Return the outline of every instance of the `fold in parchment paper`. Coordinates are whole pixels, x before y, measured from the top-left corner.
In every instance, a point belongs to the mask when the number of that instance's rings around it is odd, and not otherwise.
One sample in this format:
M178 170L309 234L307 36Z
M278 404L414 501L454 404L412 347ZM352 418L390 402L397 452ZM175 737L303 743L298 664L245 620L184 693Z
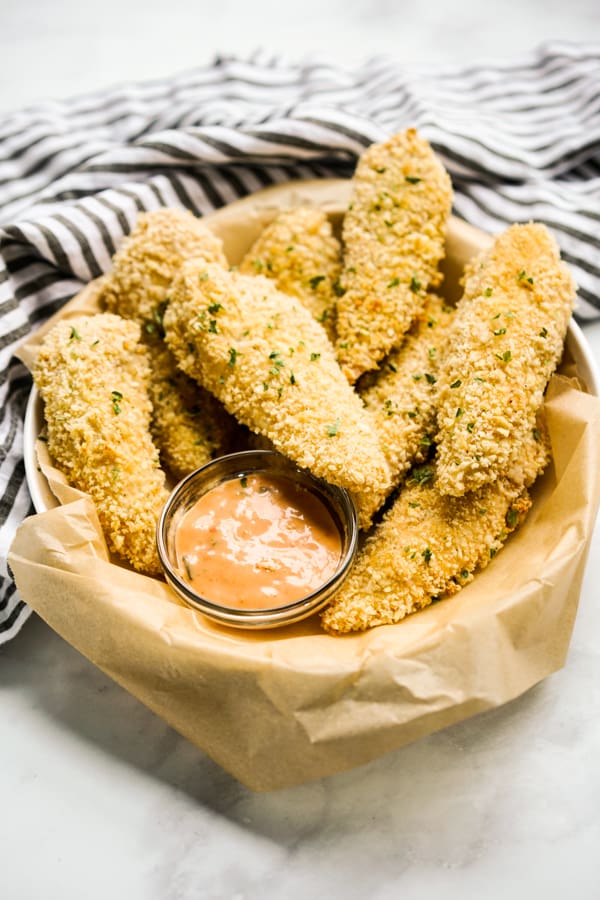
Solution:
M58 633L116 681L249 788L265 791L304 782L357 766L427 734L515 698L564 664L575 618L585 561L600 497L600 401L582 388L584 373L575 346L548 387L546 407L554 461L534 489L534 505L526 522L487 568L457 595L393 625L339 638L325 634L314 617L291 627L255 633L224 629L182 604L165 582L138 574L109 558L91 500L64 483L64 478L52 467L44 444L38 441L40 481L51 487L60 504L24 521L14 540L8 560L23 598ZM206 219L224 239L230 262L235 263L277 207L300 202L323 203L338 216L347 198L347 184L335 181L269 190ZM456 296L456 277L465 261L489 239L455 221L449 231L446 288L450 297ZM75 309L96 309L96 289L93 284L58 315L69 315ZM23 346L20 356L31 367L41 335L37 334Z

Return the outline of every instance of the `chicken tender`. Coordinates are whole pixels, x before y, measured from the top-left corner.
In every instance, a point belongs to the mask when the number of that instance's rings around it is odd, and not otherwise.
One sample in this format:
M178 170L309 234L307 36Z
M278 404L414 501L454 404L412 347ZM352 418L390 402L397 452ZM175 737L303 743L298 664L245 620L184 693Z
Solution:
M281 212L266 228L242 260L238 270L244 274L262 274L274 280L278 288L283 292L298 298L317 320L323 324L331 340L335 340L335 304L341 270L341 245L332 232L332 227L325 212L315 207L299 207Z
M423 307L427 288L435 288L440 282L438 266L444 255L446 224L451 210L452 194L450 178L426 141L413 128L392 137L384 143L373 145L360 157L352 183L351 199L343 224L344 266L340 282L345 292L337 301L338 359L350 382L354 382L361 374L374 368L383 357L398 345Z
M436 411L437 399L435 388L438 372L454 310L435 294L426 298L425 307L405 337L401 347L390 354L378 372L364 376L359 386L359 391L378 437L390 469L393 487L398 485L410 467L427 459L436 429ZM368 521L383 502L384 497L373 495L362 495L355 498L362 519Z
M214 394L241 423L271 441L276 448L307 469L331 483L353 490L384 490L390 480L388 467L361 401L344 378L324 329L297 300L281 293L269 279L226 271L217 265L193 261L185 264L173 284L164 321L167 342L182 369Z
M490 249L468 265L464 278L464 295L458 304L449 349L438 383L438 487L441 492L457 496L500 478L510 469L536 424L536 417L548 380L559 362L575 297L575 286L567 266L561 261L556 243L543 224L512 225L497 238Z
M176 363L165 344L162 324L167 292L176 273L185 259L199 257L227 265L220 240L197 218L187 211L167 208L141 215L134 229L114 258L112 270L103 289L102 302L107 310L137 322L142 330L142 338L149 348L151 372L152 432L166 467L179 480L227 448L233 425L220 404L177 369Z
M541 440L530 439L524 453L519 471L514 472L516 479L502 477L470 494L456 498L439 493L434 464L415 468L391 507L366 541L347 580L322 616L322 624L329 633L338 634L363 630L383 624L392 624L442 598L451 596L472 580L476 571L483 569L503 546L509 534L519 526L532 504L527 489L548 461L548 446L540 429Z
M151 432L160 451L161 459L171 475L178 481L216 456L230 450L237 430L235 421L227 413L220 402L180 370L172 353L165 344L152 344L149 348L151 375L149 391L152 404Z
M201 220L188 211L172 208L164 208L153 212L140 214L134 228L113 258L113 267L103 291L103 302L108 311L136 321L141 325L144 338L160 336L167 293L174 275L186 259L198 257L228 265L222 249L222 243L206 226Z
M141 572L156 574L161 571L155 545L155 530L161 509L168 496L163 472L158 468L158 453L150 434L149 368L146 350L140 343L140 326L111 314L103 313L61 320L45 337L33 370L34 379L44 403L50 455L70 484L92 497L109 548Z

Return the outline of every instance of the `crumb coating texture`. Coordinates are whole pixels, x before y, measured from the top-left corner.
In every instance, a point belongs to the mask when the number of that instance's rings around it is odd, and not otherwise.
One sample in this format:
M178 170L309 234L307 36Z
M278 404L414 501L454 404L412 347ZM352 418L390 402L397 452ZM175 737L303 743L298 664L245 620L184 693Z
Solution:
M575 297L575 286L567 266L561 261L556 243L543 224L513 225L497 238L490 249L465 268L464 295L459 302L452 329L452 335L438 383L438 485L441 492L459 496L507 473L521 454L523 446L536 426L536 418L548 380L559 362Z
M451 596L471 581L477 571L485 568L503 546L509 534L521 524L531 505L528 489L547 464L550 456L547 435L542 426L539 439L530 438L524 447L520 469L513 474L519 480L503 477L463 497L453 497L439 493L435 464L415 468L382 520L368 537L347 580L322 616L322 624L329 633L338 634L364 630L383 624L392 624L442 598Z
M203 465L216 455L226 450L232 424L220 404L177 369L176 363L165 344L162 323L168 290L175 274L186 259L199 257L227 265L220 240L192 213L177 209L166 208L140 215L135 227L113 260L113 268L107 279L101 299L106 309L140 324L142 340L149 346L151 372L152 432L165 466L178 480Z
M167 341L183 370L213 393L239 422L271 441L276 448L323 479L351 490L384 490L389 481L389 470L360 399L345 380L324 329L297 300L284 294L267 278L224 271L220 266L189 262L175 279L164 321Z
M335 339L335 303L341 269L341 245L332 232L332 228L326 213L321 209L313 207L297 207L280 213L265 229L240 263L239 271L245 274L261 274L273 280L281 291L297 298L325 328L331 340Z
M34 379L44 403L50 455L70 484L92 497L109 548L141 572L156 574L161 571L155 546L155 530L160 511L168 496L163 473L158 467L158 453L150 434L149 368L146 349L139 342L140 326L110 313L71 318L60 322L44 337L34 368Z
M343 224L344 266L340 282L346 291L337 301L338 358L349 380L353 382L363 373L374 368L380 359L398 344L424 305L426 288L438 286L440 279L438 266L444 255L446 224L451 210L452 192L450 178L427 142L412 128L391 137L388 141L370 146L360 158L352 182L351 200Z

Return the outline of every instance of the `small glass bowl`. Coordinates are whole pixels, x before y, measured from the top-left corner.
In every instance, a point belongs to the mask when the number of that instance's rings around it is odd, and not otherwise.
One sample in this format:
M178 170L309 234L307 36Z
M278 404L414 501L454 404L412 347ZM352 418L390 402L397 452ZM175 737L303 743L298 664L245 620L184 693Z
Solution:
M219 457L184 478L173 490L162 511L157 528L157 546L159 558L168 582L184 602L220 624L245 629L271 628L296 622L322 609L342 584L350 570L357 549L358 535L357 515L353 500L346 490L329 484L296 465L279 452L270 450L250 450ZM316 496L330 513L338 529L341 543L340 559L334 574L313 592L287 605L264 609L236 608L213 602L200 595L184 577L177 561L175 538L177 529L184 516L201 496L224 481L258 473L286 478Z

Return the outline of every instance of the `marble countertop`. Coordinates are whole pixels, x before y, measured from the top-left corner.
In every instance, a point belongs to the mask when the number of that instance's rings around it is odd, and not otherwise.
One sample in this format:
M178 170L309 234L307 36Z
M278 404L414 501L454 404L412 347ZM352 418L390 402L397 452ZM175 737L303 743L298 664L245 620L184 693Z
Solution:
M248 791L88 662L33 615L17 638L0 650L0 714L3 727L0 754L0 881L3 900L103 900L108 896L130 900L274 900L324 896L374 900L483 897L593 900L600 895L600 525L594 534L567 666L511 703L416 742L360 768L310 784L266 794ZM244 53L261 44L293 58L312 50L346 63L382 52L405 58L460 60L473 54L508 58L547 38L593 39L598 23L596 0L575 0L566 7L543 0L508 2L495 23L475 0L445 3L336 2L327 10L312 0L274 20L267 2L190 5L180 0L165 5L154 0L140 4L107 0L96 8L70 0L3 4L0 37L0 110L98 88L125 79L163 75L210 60L216 52ZM586 326L585 334L600 368L600 326Z

